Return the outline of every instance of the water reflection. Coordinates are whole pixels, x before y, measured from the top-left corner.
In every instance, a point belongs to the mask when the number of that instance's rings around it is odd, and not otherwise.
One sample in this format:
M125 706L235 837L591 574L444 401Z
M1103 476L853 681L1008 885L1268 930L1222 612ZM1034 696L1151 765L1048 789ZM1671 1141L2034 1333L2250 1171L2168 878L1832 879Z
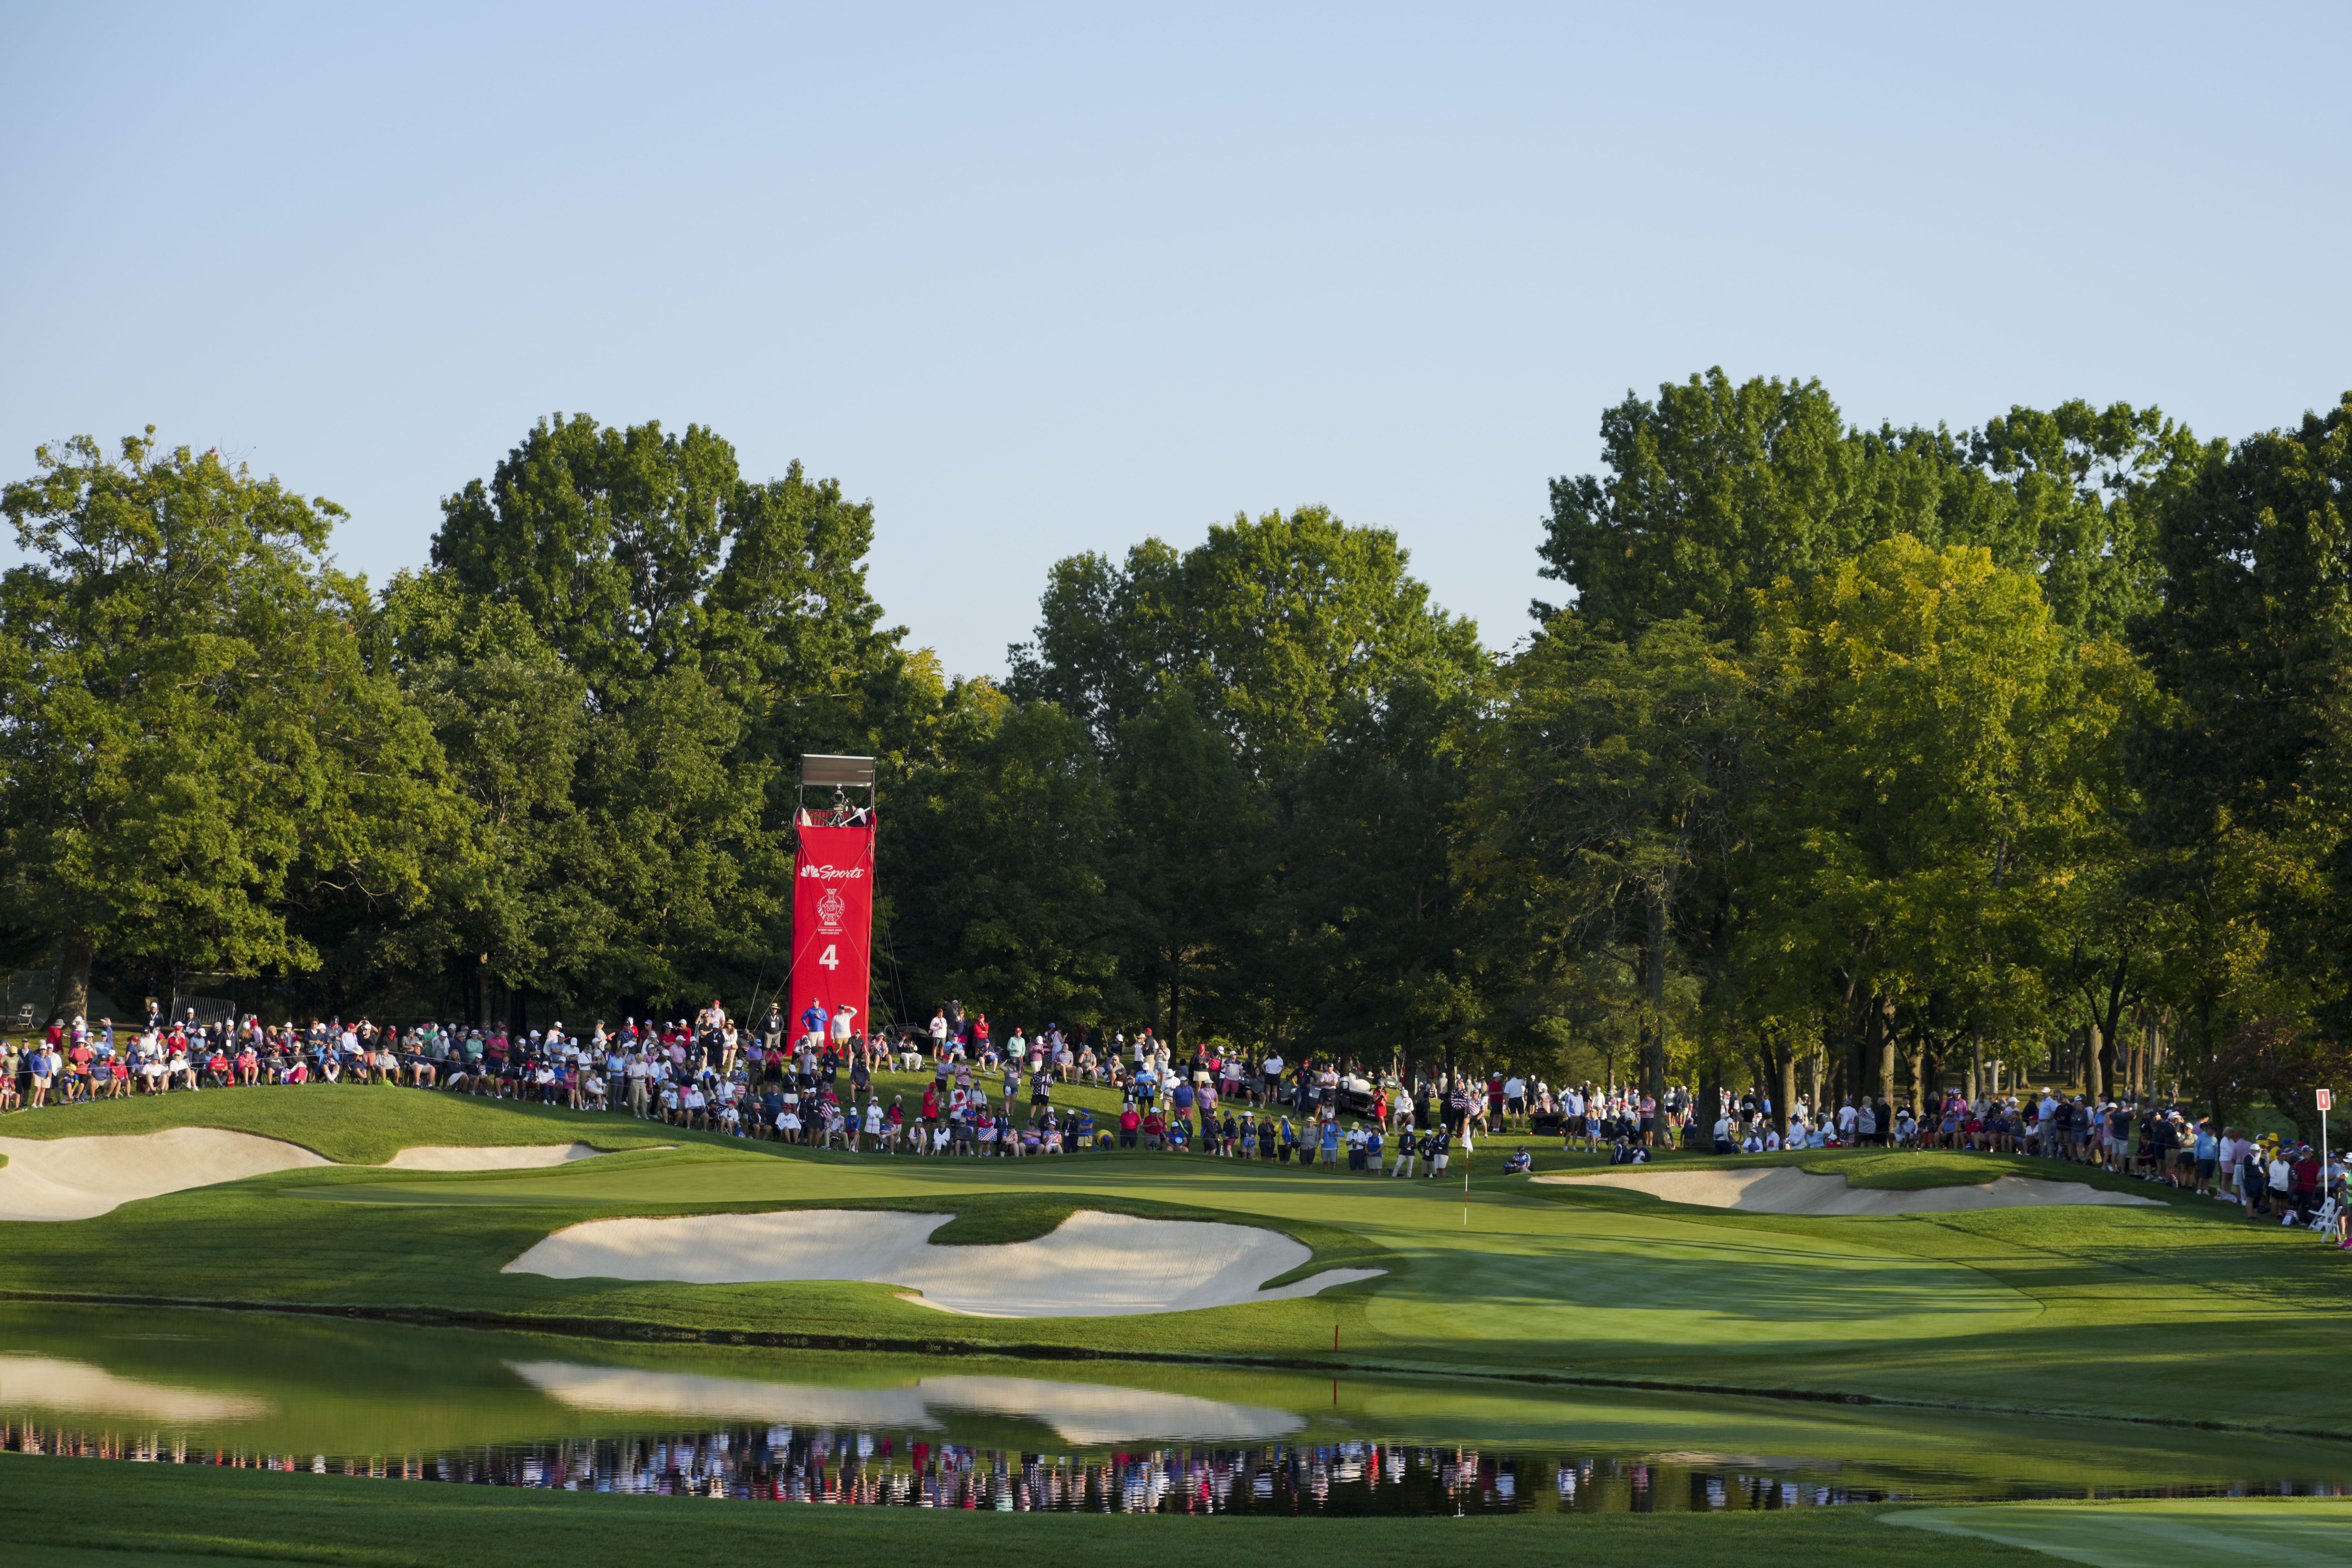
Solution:
M543 1361L509 1361L508 1367L550 1396L572 1408L795 1423L943 1431L953 1414L971 1413L1025 1418L1044 1424L1071 1445L1098 1447L1142 1440L1264 1439L1296 1434L1307 1423L1291 1412L1167 1392L1009 1376L929 1375L906 1385L884 1388L828 1387Z
M405 1327L300 1316L0 1303L0 1436L16 1451L353 1473L444 1481L908 1506L1125 1511L1380 1513L1738 1510L1895 1499L1923 1500L2338 1492L2352 1482L2352 1446L2275 1436L2037 1417L1433 1378L1339 1377L1261 1368L643 1345L443 1327Z
M42 1355L0 1354L0 1394L14 1404L73 1410L184 1424L211 1424L252 1421L274 1413L270 1401L247 1395L182 1387L151 1379L123 1376L82 1361Z
M749 1500L1016 1511L1187 1514L1467 1515L1521 1512L1736 1511L1912 1500L1936 1493L1845 1483L1835 1460L1730 1458L1714 1456L1558 1458L1364 1442L1310 1446L1160 1447L1095 1458L982 1448L905 1434L779 1425L633 1437L492 1446L470 1453L329 1458L203 1447L162 1434L0 1422L0 1447L25 1454L341 1474L390 1479ZM2011 1496L2116 1497L2352 1496L2346 1485L2279 1483L2009 1492Z

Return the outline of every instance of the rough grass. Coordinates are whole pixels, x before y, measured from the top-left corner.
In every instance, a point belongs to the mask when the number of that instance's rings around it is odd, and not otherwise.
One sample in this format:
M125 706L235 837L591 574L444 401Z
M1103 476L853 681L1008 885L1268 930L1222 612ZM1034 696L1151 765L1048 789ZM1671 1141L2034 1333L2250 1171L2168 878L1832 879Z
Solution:
M1308 1562L1360 1568L1476 1568L1569 1561L1599 1568L1667 1568L1784 1560L1819 1568L1883 1568L1888 1561L1926 1562L1962 1568L2047 1568L2049 1559L1974 1535L1890 1534L1877 1508L1832 1508L1715 1514L1520 1515L1494 1518L1206 1518L968 1512L645 1498L0 1455L0 1533L12 1568L152 1568L178 1562L220 1565L296 1561L362 1568L636 1568L646 1562L954 1561L981 1567L1150 1563L1157 1568L1232 1568L1236 1563Z

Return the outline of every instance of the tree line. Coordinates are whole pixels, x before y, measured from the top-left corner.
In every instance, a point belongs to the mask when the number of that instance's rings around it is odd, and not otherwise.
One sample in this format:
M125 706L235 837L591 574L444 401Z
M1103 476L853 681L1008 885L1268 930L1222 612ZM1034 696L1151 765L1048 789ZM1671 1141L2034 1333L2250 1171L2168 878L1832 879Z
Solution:
M2033 1073L2307 1115L2310 1087L2345 1078L2348 987L2338 941L2352 871L2345 746L2352 707L2352 403L2239 441L2202 440L2151 407L2017 407L1969 430L1852 426L1818 382L1729 381L1717 370L1605 411L1601 473L1555 479L1536 574L1564 590L1507 652L1433 603L1393 534L1310 508L1236 518L1189 551L1156 540L1055 563L1005 679L950 679L868 593L873 509L801 469L754 481L718 434L556 416L445 499L428 563L375 589L333 563L334 504L153 437L62 442L1 495L23 557L0 581L0 829L8 961L56 964L56 1012L80 1011L95 977L131 990L159 975L232 976L270 1011L545 1020L775 998L784 978L796 761L803 751L873 753L881 764L877 1012L913 1021L950 996L1013 1023L1152 1025L1164 1034L1374 1059L1507 1063L1559 1075L1899 1096L1929 1082L2016 1085Z

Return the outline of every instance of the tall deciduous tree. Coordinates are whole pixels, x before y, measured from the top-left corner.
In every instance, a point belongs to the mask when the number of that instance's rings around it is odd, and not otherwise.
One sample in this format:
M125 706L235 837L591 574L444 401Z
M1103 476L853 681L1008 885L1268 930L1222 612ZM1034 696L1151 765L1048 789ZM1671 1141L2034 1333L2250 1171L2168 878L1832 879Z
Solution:
M1640 1048L1643 1086L1654 1097L1665 1094L1669 987L1683 937L1676 922L1696 863L1723 857L1735 826L1730 807L1751 721L1748 677L1728 644L1716 640L1696 615L1685 615L1648 626L1628 642L1607 637L1573 614L1556 616L1548 633L1509 668L1509 705L1493 734L1482 781L1486 837L1476 853L1491 894L1525 922L1525 940L1553 947L1558 966L1571 963L1579 949L1623 942L1634 951L1641 999Z
M1589 623L1625 637L1652 622L1688 612L1744 637L1753 594L1785 577L1799 584L1900 533L1935 546L1979 544L2001 566L2036 575L2060 625L2113 636L2152 605L2158 575L2147 495L2193 442L2158 411L2117 404L2098 411L2077 399L2048 412L2020 406L1963 437L1939 428L1852 429L1820 383L1755 379L1735 384L1718 369L1661 387L1654 402L1632 396L1602 416L1604 474L1554 479L1540 574L1570 585Z
M910 1011L951 995L1009 1012L1014 1024L1096 1024L1113 1004L1129 1005L1109 939L1106 871L1112 822L1110 793L1086 727L1051 703L1013 704L984 682L966 682L946 698L953 729L942 766L917 771L894 795L883 845L883 872L892 885L896 956L917 989L904 1003Z
M1349 700L1324 745L1311 755L1290 786L1282 838L1283 889L1267 911L1278 923L1258 952L1278 966L1316 1043L1367 1062L1385 1062L1395 1053L1416 1064L1455 1047L1480 1017L1473 956L1486 942L1482 908L1454 872L1474 769L1469 749L1482 694L1447 669L1436 679L1407 668L1373 697Z
M1189 690L1178 686L1122 726L1111 776L1118 815L1108 863L1124 970L1165 1030L1199 1034L1243 1023L1249 941L1259 908L1272 891L1276 867L1270 804L1235 760L1225 737L1201 715ZM1250 1032L1272 1032L1262 1011Z
M338 509L205 453L159 447L151 428L110 457L89 437L38 452L39 474L0 493L26 560L0 580L0 859L13 907L60 952L59 1013L84 1010L93 955L242 973L310 967L318 952L289 921L305 900L347 898L404 910L423 900L426 864L455 823L429 728L390 681L369 669L354 626L365 616L364 584L330 570L323 554Z
M872 509L845 500L837 482L808 480L799 467L764 484L744 479L730 445L700 426L674 435L651 423L620 429L578 416L539 423L495 470L447 498L434 549L436 584L412 590L514 613L556 665L531 679L578 681L583 728L565 803L532 814L532 832L554 836L510 864L531 894L520 905L477 891L490 906L544 911L541 939L511 929L514 984L539 986L541 973L600 975L600 994L668 999L754 975L762 952L781 945L795 760L801 751L863 750L896 758L916 744L940 693L933 671L900 648L865 586ZM566 927L558 914L572 887L596 901L601 917ZM420 647L410 679L447 682L425 668L452 656ZM497 679L509 690L525 670L509 662Z
M1941 478L1934 451L1897 440L1866 441L1850 433L1835 403L1819 383L1758 379L1735 384L1718 369L1661 387L1655 402L1631 395L1603 415L1601 432L1607 475L1554 479L1540 574L1570 585L1587 624L1625 637L1650 624L1689 613L1717 627L1730 626L1746 613L1748 593L1784 576L1805 579L1895 531L1932 532Z
M1181 556L1156 539L1135 548L1121 569L1092 554L1060 562L1051 574L1035 640L1012 649L1013 694L1052 700L1089 724L1108 749L1115 747L1119 726L1137 716L1162 691L1181 684L1255 777L1270 782L1296 771L1351 702L1370 699L1406 668L1455 684L1475 680L1484 660L1474 625L1434 607L1391 531L1347 524L1322 507L1309 507L1213 527L1205 542Z
M1923 1007L1937 992L1958 994L1972 1016L2012 1018L2041 1005L2034 914L2052 879L2072 874L2066 829L2077 811L2078 750L2112 714L2080 700L2082 674L2031 575L2000 569L1982 548L1935 549L1901 536L1772 597L1758 640L1776 732L1773 770L1755 794L1758 854L1751 960L1814 987L1853 1055L1853 1086L1893 1093L1898 1007Z
M1024 701L1051 701L1087 727L1104 757L1118 809L1110 880L1122 970L1162 1022L1289 1038L1297 1030L1328 1031L1330 1044L1370 1051L1370 998L1377 987L1415 993L1418 1023L1384 1027L1431 1028L1454 1010L1431 945L1415 936L1357 964L1331 962L1331 931L1343 925L1367 938L1395 917L1340 890L1364 874L1421 868L1388 884L1432 930L1436 888L1425 874L1450 853L1451 826L1413 812L1431 836L1402 847L1373 780L1427 795L1436 774L1369 773L1354 795L1320 758L1342 753L1367 767L1447 766L1448 744L1423 720L1463 712L1488 668L1473 626L1435 607L1390 531L1350 525L1314 506L1213 527L1200 547L1181 553L1156 539L1135 547L1120 565L1093 554L1062 561L1051 572L1034 641L1013 648L1011 692ZM1372 756L1381 732L1419 757Z
M2295 1058L2312 1071L2342 1070L2342 1055L2314 1050L2314 1029L2327 1042L2352 1039L2352 981L2342 944L2352 867L2352 393L2331 410L2228 447L2216 443L2177 467L2158 516L2167 592L2139 636L2169 703L2145 736L2138 764L2168 900L2184 914L2185 932L2165 991L2179 1020L2179 1047L2221 1105L2263 1075L2262 1058ZM2296 1090L2277 1072L2281 1109L2307 1116L2312 1081Z

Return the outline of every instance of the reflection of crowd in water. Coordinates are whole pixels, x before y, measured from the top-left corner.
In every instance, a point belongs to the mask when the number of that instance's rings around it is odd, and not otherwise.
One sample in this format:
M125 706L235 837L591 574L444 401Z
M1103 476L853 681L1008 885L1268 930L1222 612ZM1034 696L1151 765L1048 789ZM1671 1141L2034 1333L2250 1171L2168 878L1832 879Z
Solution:
M1937 1497L2048 1496L2042 1488L1989 1485L1981 1476L1893 1490L1828 1479L1835 1460L1786 1468L1699 1456L1549 1458L1465 1448L1361 1442L1245 1447L1141 1447L1104 1458L982 1448L911 1435L782 1426L666 1436L571 1440L475 1449L461 1455L348 1458L259 1453L151 1435L130 1436L0 1421L0 1449L28 1454L196 1464L403 1479L704 1498L1017 1511L1381 1515L1771 1510ZM2352 1487L2331 1483L2218 1482L2208 1487L2092 1488L2094 1497L2244 1496L2347 1496Z
M252 1453L146 1436L133 1438L0 1424L5 1447L13 1452L586 1491L998 1511L1211 1514L1255 1512L1406 1515L1769 1508L1884 1500L1886 1493L1639 1460L1589 1458L1561 1461L1475 1450L1363 1442L1260 1447L1144 1447L1102 1459L1010 1451L865 1432L779 1426L684 1436L572 1440L469 1451L457 1456L352 1458Z

